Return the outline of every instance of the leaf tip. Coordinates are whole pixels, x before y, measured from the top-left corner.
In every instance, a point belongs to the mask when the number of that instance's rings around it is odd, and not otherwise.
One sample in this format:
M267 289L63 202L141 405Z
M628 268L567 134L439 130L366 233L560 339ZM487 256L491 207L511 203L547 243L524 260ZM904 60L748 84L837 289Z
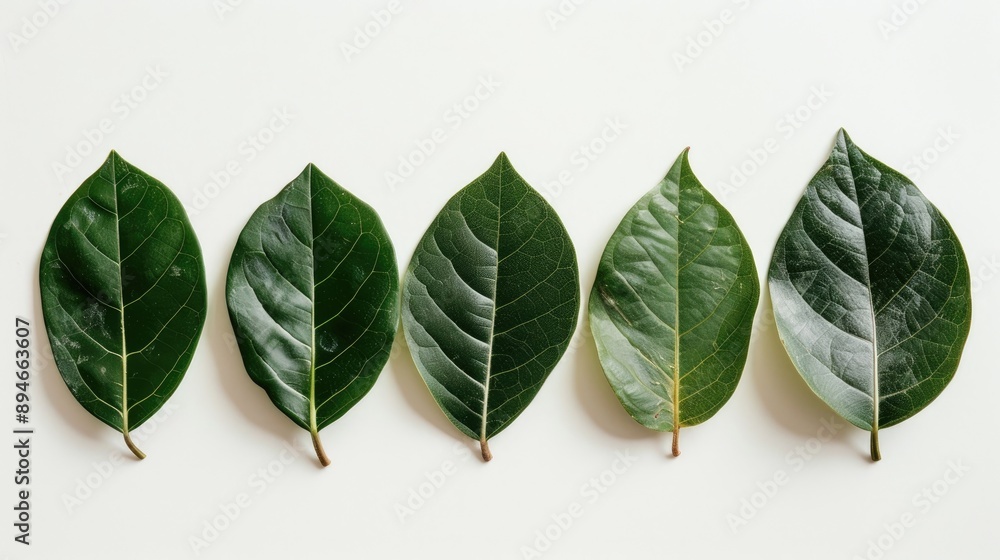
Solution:
M837 142L840 143L845 143L845 144L850 142L850 137L844 127L839 127L837 134Z
M314 163L310 162L305 165L302 171L299 175L299 177L311 181L314 175L318 175L322 173Z
M690 146L687 146L682 150L677 159L677 161L683 166L690 168L689 154L690 150Z

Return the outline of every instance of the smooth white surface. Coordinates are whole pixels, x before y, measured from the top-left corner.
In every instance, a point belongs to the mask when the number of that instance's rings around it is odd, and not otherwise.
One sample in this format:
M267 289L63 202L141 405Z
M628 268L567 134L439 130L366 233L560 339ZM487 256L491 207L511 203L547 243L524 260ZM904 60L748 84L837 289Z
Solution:
M21 0L0 7L0 161L3 322L22 315L34 322L33 348L45 350L37 291L37 263L48 227L64 200L114 150L173 189L189 209L208 202L193 218L208 269L209 317L194 362L170 403L172 411L143 442L147 461L123 460L103 479L99 463L128 454L119 436L78 407L50 362L34 372L33 546L12 543L13 452L0 453L3 541L0 553L12 558L195 558L191 541L242 492L251 502L200 555L207 558L519 558L575 502L581 515L541 555L546 558L726 558L827 559L865 557L871 540L893 545L883 558L987 558L996 553L1000 459L996 439L998 296L997 155L1000 151L1000 10L995 2L829 2L718 0L712 3L585 1L553 29L545 15L561 2L401 2L402 10L349 62L341 50L386 2L245 2L220 18L211 2L70 2L15 51L10 37L41 9L37 1ZM832 412L809 392L782 351L763 297L746 372L731 402L707 423L681 432L682 457L668 458L669 436L647 432L626 416L604 379L584 321L571 348L528 410L491 444L496 459L486 466L435 406L401 342L370 395L321 435L334 464L321 470L308 447L308 436L280 414L246 375L234 346L223 295L224 273L236 237L250 214L311 162L379 210L394 240L402 269L423 231L447 198L486 169L501 149L539 191L568 170L572 183L546 191L577 244L584 294L588 294L604 243L628 207L659 180L685 145L696 173L717 195L750 151L772 137L778 148L726 202L747 236L763 275L780 229L813 173L825 160L841 125L865 151L908 173L950 219L964 243L976 285L974 324L961 368L950 387L925 412L882 434L883 462L869 463L867 433L846 425L824 446L811 442ZM446 137L406 181L392 191L384 175L438 127ZM682 71L673 57L726 8L732 22ZM106 117L114 127L78 165L59 177L52 167ZM284 108L294 117L250 162L240 145ZM627 127L584 171L573 153L602 133L607 118ZM396 508L449 461L452 474L402 523ZM458 128L447 111L489 77L500 84ZM913 497L941 479L954 461L970 469L929 509ZM149 66L167 74L128 115L114 100L141 84ZM813 87L833 93L796 129L781 120L811 98ZM933 146L941 128L958 135L925 171L907 162ZM613 466L619 451L636 459L602 494L589 481ZM195 197L233 159L242 171L211 199ZM0 424L13 426L13 379L9 372L0 387ZM878 23L892 18L894 5L920 8L885 39ZM64 504L88 479L101 485L71 511ZM763 504L745 526L730 528L745 500ZM882 535L907 512L915 521L898 539ZM268 484L254 474L285 457L291 459ZM766 500L754 495L780 472L788 480ZM796 449L810 448L808 463L793 459ZM282 455L286 441L306 451ZM13 327L0 336L12 350Z

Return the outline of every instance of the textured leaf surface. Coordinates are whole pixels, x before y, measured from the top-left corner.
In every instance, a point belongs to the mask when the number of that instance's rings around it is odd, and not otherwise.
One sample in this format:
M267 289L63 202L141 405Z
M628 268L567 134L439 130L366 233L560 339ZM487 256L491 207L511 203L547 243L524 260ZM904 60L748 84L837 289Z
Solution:
M246 368L251 378L266 391L274 404L299 426L311 432L321 462L329 464L316 433L353 407L372 387L388 359L398 320L398 273L393 246L377 213L310 164L299 176L253 214L239 238L230 263L227 286L229 312Z
M950 224L907 178L867 155L841 130L829 160L811 181L777 243L768 277L778 329L791 360L814 392L852 424L872 432L872 456L878 460L877 430L910 418L937 397L955 374L971 323L970 277L965 255Z
M406 274L403 287L403 325L409 348L419 371L439 406L460 431L482 443L484 458L489 459L487 440L501 431L526 408L565 351L575 328L579 309L579 279L574 249L565 229L552 207L516 173L507 157L502 153L489 170L454 196L434 220L417 247Z
M685 149L665 178L630 209L606 245L589 302L591 326L604 372L621 403L635 420L653 430L678 432L681 427L699 424L714 415L733 394L745 364L753 318L759 297L759 281L750 248L734 220L693 175ZM675 437L674 453L679 454Z
M130 448L141 458L142 454L130 441L128 433L153 415L168 399L180 383L194 353L205 320L206 302L204 267L198 242L180 202L167 187L112 152L102 166L72 195L55 218L43 251L40 270L41 301L46 327L59 371L75 398L96 418L124 433Z

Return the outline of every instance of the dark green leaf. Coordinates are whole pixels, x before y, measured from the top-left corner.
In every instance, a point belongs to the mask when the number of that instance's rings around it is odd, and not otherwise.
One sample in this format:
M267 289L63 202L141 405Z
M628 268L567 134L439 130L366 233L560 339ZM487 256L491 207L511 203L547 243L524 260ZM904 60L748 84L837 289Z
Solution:
M393 246L377 213L310 164L297 178L255 211L240 235L230 263L227 284L227 304L245 366L251 378L266 391L274 404L300 427L310 431L320 462L329 465L317 432L343 415L371 389L388 359L398 320L398 273Z
M153 415L172 394L181 381L195 350L207 314L204 267L198 242L181 203L168 188L112 152L106 161L68 200L55 219L44 248L40 268L40 284L43 315L58 369L76 399L94 416L123 433L129 448L140 458L145 457L130 440L129 433Z
M409 348L419 371L439 406L458 429L481 443L485 461L491 457L486 441L509 425L528 405L565 351L576 325L580 298L576 256L568 234L553 208L519 176L503 153L487 172L456 194L434 220L417 247L406 274L403 287L403 325Z
M872 459L879 460L878 430L901 422L924 408L941 393L956 371L971 323L970 275L964 252L950 224L907 178L867 155L841 129L830 159L811 181L777 243L768 277L779 334L793 363L814 392L850 423L872 432Z
M753 318L759 297L759 281L750 248L731 215L699 182L690 168L686 149L674 164L664 179L633 206L612 236L602 257L589 303L591 325L602 366L619 400L635 420L650 429L674 432L673 454L679 455L677 436L681 427L699 424L714 415L734 393L746 360Z

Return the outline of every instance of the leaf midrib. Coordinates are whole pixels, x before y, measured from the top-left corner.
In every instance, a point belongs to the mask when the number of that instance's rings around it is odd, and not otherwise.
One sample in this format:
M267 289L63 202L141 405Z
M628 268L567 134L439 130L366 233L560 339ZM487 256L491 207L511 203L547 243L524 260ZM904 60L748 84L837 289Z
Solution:
M127 366L127 349L125 319L124 285L122 268L120 219L117 177L116 176L116 155L112 152L111 161L111 182L115 206L114 211L115 215L116 243L116 261L118 268L119 292L119 308L121 332L122 386L122 417L123 433L127 435L129 431L128 412Z
M497 289L499 282L499 264L500 260L499 249L502 208L503 176L503 163L500 164L498 174L497 221L494 257L495 261L494 266L494 280L490 326L487 343L486 372L483 385L484 396L481 417L480 441L484 443L487 439L487 426L490 380L492 367L492 357L496 319L497 303Z
M682 188L681 181L683 174L683 165L677 178L677 200L676 204L677 212L677 235L676 239L677 247L675 254L675 282L676 290L674 324L674 355L672 390L673 428L675 432L680 429L680 414L679 410L680 402L679 390L680 382L680 307L681 291L680 287L681 269L680 265L681 259L681 231L683 222L680 215L681 211Z
M873 432L877 432L879 425L879 403L880 399L879 374L879 357L876 315L872 293L870 261L868 250L868 233L863 216L863 211L860 203L850 148L845 138L844 149L847 160L847 166L855 204L858 209L858 218L860 222L863 241L863 254L865 261L865 284L869 306L872 334L871 344L872 348L872 393L873 407L872 428Z
M315 294L317 281L316 277L315 232L315 221L313 213L313 202L312 163L306 168L306 180L308 187L310 230L310 246L309 246L311 262L310 303L310 361L309 384L309 417L310 431L315 434L318 430L317 421L317 412L315 402L316 360L316 322L315 318L316 300Z

